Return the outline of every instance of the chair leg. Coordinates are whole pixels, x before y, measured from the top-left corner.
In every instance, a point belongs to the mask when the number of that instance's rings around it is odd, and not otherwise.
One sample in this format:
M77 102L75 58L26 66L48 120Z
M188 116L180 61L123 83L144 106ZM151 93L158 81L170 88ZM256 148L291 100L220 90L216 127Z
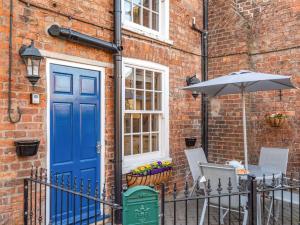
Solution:
M268 210L268 214L267 223L265 224L269 225L270 220L273 206L273 202L271 198L270 208Z
M191 194L190 192L190 197L192 197L194 193L197 186L197 183L198 181L194 183L192 189Z
M261 197L259 193L257 196L257 225L261 225L262 223L261 207Z
M248 220L247 222L248 218L248 210L244 210L244 214L243 221L242 225L247 225L247 224Z
M224 215L223 210L221 207L220 212L220 216L219 214L220 218L220 223L223 225L224 224L224 220L225 214Z
M279 220L280 209L280 205L278 200L275 200L276 207L275 212L274 218L276 222L277 221Z
M207 199L205 199L203 207L201 214L201 219L200 217L199 225L203 225L204 223L206 211L208 203Z

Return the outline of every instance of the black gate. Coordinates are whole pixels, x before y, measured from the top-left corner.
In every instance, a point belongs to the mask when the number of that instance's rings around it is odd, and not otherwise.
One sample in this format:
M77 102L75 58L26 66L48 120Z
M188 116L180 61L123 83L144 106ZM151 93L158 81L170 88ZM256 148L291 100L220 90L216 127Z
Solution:
M95 185L95 190L91 190L91 180L86 184L84 184L82 179L74 178L69 176L65 177L57 174L47 177L47 171L44 169L32 169L30 178L26 178L24 181L24 225L29 225L68 224L99 224L99 220L102 225L109 224L114 225L114 215L117 210L121 210L120 206L114 203L113 196L109 198L106 197L106 187L104 186L100 197L100 191L97 187L100 185ZM55 200L52 203L51 199Z

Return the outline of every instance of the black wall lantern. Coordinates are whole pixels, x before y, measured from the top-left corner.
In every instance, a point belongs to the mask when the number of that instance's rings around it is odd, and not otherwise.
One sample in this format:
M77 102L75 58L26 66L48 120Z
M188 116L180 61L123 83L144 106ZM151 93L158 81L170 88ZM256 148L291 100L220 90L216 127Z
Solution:
M190 77L187 77L186 80L187 86L190 86L195 84L200 83L200 81L196 76L196 74ZM196 98L199 96L199 93L195 91L193 91L192 94L193 97Z
M34 45L34 41L32 40L30 45L28 46L24 45L20 48L19 53L23 60L26 65L27 69L27 76L26 76L33 86L35 85L40 78L40 73L39 75L40 69L40 65L41 61L43 58L40 52Z

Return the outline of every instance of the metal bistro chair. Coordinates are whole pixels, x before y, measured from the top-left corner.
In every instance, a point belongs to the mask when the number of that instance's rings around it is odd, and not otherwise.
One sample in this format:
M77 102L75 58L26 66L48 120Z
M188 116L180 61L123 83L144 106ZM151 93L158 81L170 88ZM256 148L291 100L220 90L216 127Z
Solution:
M198 164L199 162L203 163L207 163L207 159L205 154L202 148L195 148L197 149L193 149L185 150L185 154L187 158L190 170L191 176L192 174L193 182L194 182L192 190L190 194L190 196L192 196L197 186L197 184L200 180L201 176L201 172L199 167ZM203 185L199 183L201 189L205 188L204 187Z
M259 166L264 170L268 172L272 171L276 171L281 173L282 174L286 174L287 169L288 159L289 149L281 148L274 148L262 147L261 149L259 161ZM268 213L267 224L269 224L272 215L275 218L277 216L272 214L272 208L277 206L278 209L278 198L277 200L275 195L275 205L273 205L273 201L270 201L270 205L267 209ZM272 181L266 181L267 186L268 185L272 185L271 184ZM267 196L272 199L271 195Z
M273 202L271 198L270 204L270 208L266 210L268 210L268 212L267 225L270 224L271 215L272 216L273 216L273 220L277 222L279 218L279 203L283 204L285 203L290 205L290 207L293 207L293 205L298 206L299 206L299 194L297 193L291 193L290 191L282 190L278 190L274 191L274 196L270 196L274 198L274 204L276 204L274 207ZM275 212L275 214L276 215L272 215L272 208L275 207L277 208L274 208ZM283 185L288 188L289 186L287 185ZM297 182L299 182L298 180Z
M199 163L200 170L203 175L205 179L200 179L205 181L205 196L208 192L207 187L207 182L208 178L210 180L211 190L210 195L217 195L219 194L217 190L219 183L219 178L222 185L222 194L228 193L228 188L229 177L231 180L232 189L231 192L239 192L236 172L234 168L230 166L214 164L210 163ZM247 224L248 215L247 204L247 196L240 196L240 203L239 200L239 195L234 195L230 197L231 201L230 202L230 212L240 212L244 214L243 221L243 225ZM224 217L228 214L229 210L229 197L225 196L220 198L220 208L221 206L220 215L220 223L224 225ZM208 200L206 197L205 199L199 225L203 225L204 223L205 216L208 205ZM212 197L209 201L209 207L219 208L219 197ZM225 210L225 213L222 211Z
M272 148L262 147L261 150L260 154L259 163L258 165L265 170L273 170L286 174L287 169L288 157L289 150L288 149L280 148Z

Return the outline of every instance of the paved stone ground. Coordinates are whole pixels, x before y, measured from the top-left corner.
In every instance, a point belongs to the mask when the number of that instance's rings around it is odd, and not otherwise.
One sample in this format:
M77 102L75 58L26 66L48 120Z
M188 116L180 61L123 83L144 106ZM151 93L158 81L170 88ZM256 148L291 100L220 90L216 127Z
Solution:
M187 204L187 224L186 221L185 202L178 202L176 205L176 225L195 225L199 223L203 205L203 200L199 201L198 215L199 215L197 220L197 208L196 201L189 201ZM165 219L166 217L165 224L166 225L171 225L175 224L174 221L174 208L173 204L168 203L166 208ZM211 207L210 208L210 224L213 225L218 224L219 217L218 214L218 209ZM231 212L231 224L233 225L238 224L238 213ZM208 223L207 213L205 219L205 224L209 224ZM229 222L225 221L224 221L226 225ZM228 217L224 218L228 220Z
M174 217L174 208L172 203L166 204L165 215L165 225L174 225L174 218L176 218L176 225L198 225L200 218L203 205L203 201L199 201L199 206L198 210L199 214L199 218L197 220L197 212L196 201L189 201L187 204L187 224L186 221L185 202L178 202L176 205L176 217ZM299 205L293 205L292 216L293 219L291 224L291 209L290 204L284 203L283 224L286 225L300 225L299 218ZM211 207L210 210L210 225L215 225L219 224L218 209ZM238 214L239 213L233 212L231 214L231 221L230 225L237 225L242 224L243 214L241 214L241 220L239 223ZM270 225L281 225L282 223L281 203L279 203L279 213L276 215L279 215L277 221L270 220ZM266 210L265 212L263 225L267 225L267 216L268 214ZM229 225L228 216L227 214L224 223L225 225ZM206 214L205 221L205 225L208 224L207 213ZM266 202L267 205L270 202Z

